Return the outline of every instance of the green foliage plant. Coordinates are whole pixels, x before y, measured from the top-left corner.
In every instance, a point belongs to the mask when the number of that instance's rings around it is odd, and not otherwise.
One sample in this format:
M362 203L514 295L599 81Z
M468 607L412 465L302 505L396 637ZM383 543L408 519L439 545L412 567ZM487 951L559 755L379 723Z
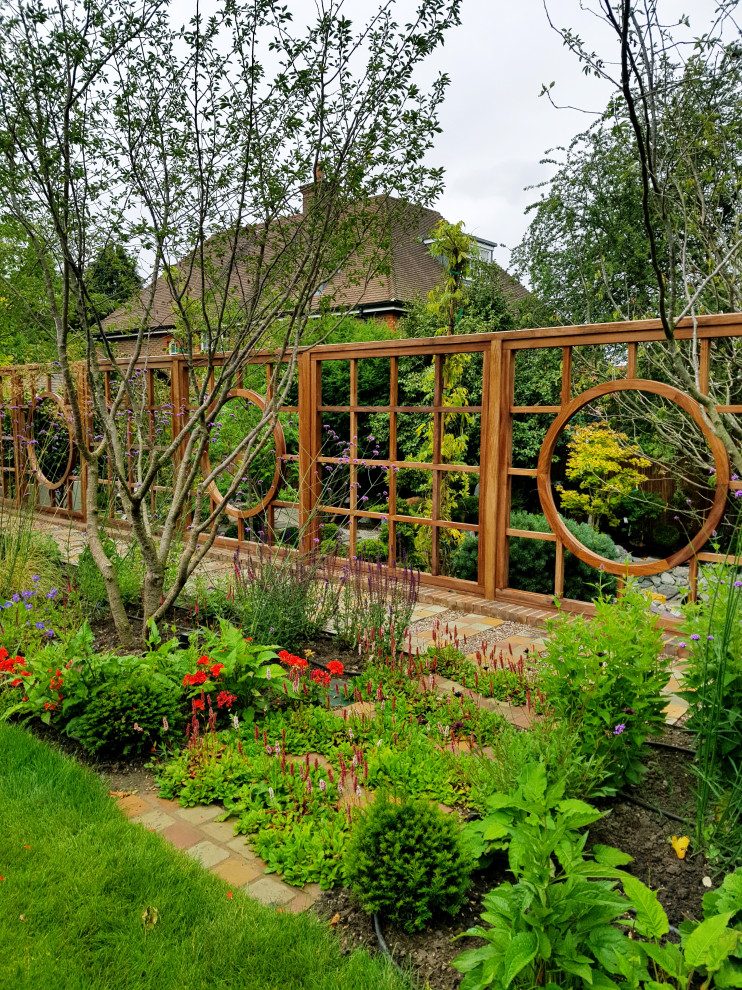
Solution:
M65 728L66 734L77 740L87 752L117 756L149 752L156 746L174 737L185 723L184 693L173 680L164 674L148 670L115 676L115 668L107 670L100 670L101 678L88 694L81 714L70 720Z
M37 585L45 592L53 586L61 584L61 551L52 536L35 529L35 518L32 508L25 504L20 510L11 512L5 507L0 505L0 599L8 599L14 594Z
M466 762L466 780L469 806L481 813L485 812L488 800L493 793L506 793L516 790L519 776L529 764L543 764L547 780L553 783L562 782L564 797L598 797L604 795L603 782L606 775L605 757L584 753L579 731L568 725L556 722L552 717L535 721L527 733L509 726L495 735L489 744L493 755L484 757L473 756Z
M584 853L588 833L579 831L599 818L600 812L581 801L560 799L560 788L548 787L544 768L535 765L523 771L518 791L492 801L489 829L507 848L509 868L516 881L501 884L484 898L486 928L478 926L465 933L486 939L485 947L464 951L452 964L465 974L460 990L531 990L536 986L567 990L624 988L628 990L686 990L700 978L703 986L734 987L742 986L742 930L733 926L742 908L742 880L738 874L727 877L721 889L704 896L704 921L681 924L681 946L665 941L670 925L655 892L619 868L631 863L631 857L614 848L596 844L590 857ZM625 917L630 908L635 914L633 922ZM620 881L625 897L615 888Z
M458 821L425 801L398 800L378 792L373 803L356 823L346 853L345 864L346 878L366 913L377 913L400 924L408 932L421 929L438 911L456 915L464 903L470 883L471 863L461 839Z
M628 581L621 597L615 601L602 594L596 599L594 617L570 616L563 612L548 623L549 635L543 656L541 684L554 717L579 732L583 743L583 752L605 758L610 774L607 784L617 790L626 784L640 781L642 773L642 748L646 737L660 733L664 724L663 712L666 702L661 692L669 678L668 660L660 658L663 651L661 626L635 581Z
M144 571L140 555L132 544L124 554L120 553L113 540L106 538L103 542L103 548L117 575L122 598L125 605L130 608L141 603L141 590ZM93 559L89 546L86 546L80 555L74 579L80 594L93 610L106 609L108 601L103 575Z
M285 671L277 661L278 655L274 647L260 645L244 635L244 631L223 619L219 619L219 630L205 630L199 642L200 655L196 661L193 653L189 671L182 678L191 700L209 692L214 694L217 706L232 715L238 714L242 720L252 721L256 713L267 709L272 692L281 689L286 678ZM229 703L219 700L229 695Z
M581 800L563 798L563 783L548 785L543 764L534 764L523 769L516 792L492 796L482 838L507 850L509 869L516 881L502 883L485 897L483 918L491 927L476 927L465 933L486 939L485 947L465 951L452 964L465 974L461 990L548 987L581 987L592 984L597 967L595 952L607 933L615 932L615 944L624 944L622 933L607 926L624 913L628 905L614 888L620 875L615 867L632 859L609 847L595 847L595 861L584 854L588 834L580 830L601 818L601 813ZM629 970L641 957L626 939L624 955L619 961Z
M336 611L340 592L339 586L333 582L336 554L334 544L326 549L305 554L286 553L283 547L269 547L261 544L246 554L238 553L235 557L235 574L226 603L227 616L238 622L245 634L257 642L276 643L286 647L294 647L311 641L325 628Z

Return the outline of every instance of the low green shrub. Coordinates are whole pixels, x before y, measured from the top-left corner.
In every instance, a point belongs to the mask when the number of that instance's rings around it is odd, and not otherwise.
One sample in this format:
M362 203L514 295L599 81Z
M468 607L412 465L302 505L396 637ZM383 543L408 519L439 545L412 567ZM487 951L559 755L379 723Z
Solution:
M509 585L520 590L552 595L554 584L553 543L526 539L511 539L509 555ZM565 558L564 597L578 600L592 600L595 596L598 576L593 568L566 551ZM585 523L564 519L565 524L571 533L587 548L611 560L619 559L616 547L610 536L597 532ZM452 576L465 580L477 581L478 575L478 535L466 534L455 555L452 568ZM511 527L531 532L548 532L550 528L544 516L522 511L514 511L511 515ZM601 588L605 593L614 594L616 589L616 577L603 574L601 578Z
M451 570L451 576L465 580L476 581L478 577L478 535L467 533L455 553Z
M595 615L589 618L562 613L547 624L549 633L543 658L541 685L556 720L569 726L580 734L583 754L605 758L611 787L618 789L626 783L638 783L643 775L642 748L646 738L663 730L666 699L661 693L670 676L667 658L660 658L663 651L662 628L634 580L627 583L621 598L614 601L603 595L595 601Z
M137 673L130 676L115 680L106 680L94 687L85 701L83 712L68 723L66 733L80 743L88 752L112 755L149 752L153 747L171 737L171 726L173 734L179 733L185 720L184 694L170 678L156 673Z
M553 593L554 564L553 557L553 543L528 539L510 539L509 585L520 590L548 594ZM616 594L616 576L603 574L599 576L594 569L566 551L565 556L564 597L577 600L592 601L596 596L596 585L600 576L601 591L605 594ZM610 560L615 560L619 558L614 542L607 534L599 533L587 524L564 519L567 528L583 546ZM512 528L535 532L548 532L550 528L544 516L526 512L512 512L510 524Z
M386 562L388 558L388 544L383 543L378 539L368 539L357 543L356 553L359 558L366 561L375 562L379 560Z
M425 801L395 800L377 792L375 801L356 824L346 851L345 867L347 879L366 912L379 914L402 925L409 932L422 929L437 911L455 915L466 901L466 893L470 885L471 861L462 842L457 820Z
M334 523L324 523L320 525L320 535L323 542L332 540L335 541L340 529L338 525Z
M652 541L657 549L666 555L675 550L683 537L683 533L677 527L663 523L658 523L653 527L651 535Z

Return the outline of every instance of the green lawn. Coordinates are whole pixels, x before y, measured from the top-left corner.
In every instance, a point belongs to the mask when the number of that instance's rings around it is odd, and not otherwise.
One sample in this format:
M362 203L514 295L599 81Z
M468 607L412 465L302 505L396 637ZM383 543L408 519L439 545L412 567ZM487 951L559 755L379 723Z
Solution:
M0 724L0 913L0 986L5 990L170 990L241 988L248 990L403 990L409 985L380 960L359 953L343 958L331 934L310 916L282 915L237 893L229 900L227 885L150 833L127 822L108 797L100 779L19 729ZM159 922L146 931L141 916L148 907L157 908Z

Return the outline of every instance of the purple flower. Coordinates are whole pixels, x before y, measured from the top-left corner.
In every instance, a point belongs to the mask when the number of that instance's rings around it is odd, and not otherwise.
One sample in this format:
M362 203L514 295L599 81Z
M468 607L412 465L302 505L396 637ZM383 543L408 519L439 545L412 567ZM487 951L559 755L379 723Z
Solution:
M39 630L43 631L45 627L43 622L37 622L35 626L36 629Z
M742 490L737 490L736 492L735 490L734 496L735 498L739 498L742 497Z
M613 734L616 736L621 735L627 726L624 724L619 724L614 727Z
M714 640L714 636L712 635L708 635L707 638L708 641L712 641Z
M680 648L686 648L686 644L687 645L685 641L683 641L678 644L679 649Z
M699 641L700 639L700 635L698 634L691 634L690 639L694 641Z

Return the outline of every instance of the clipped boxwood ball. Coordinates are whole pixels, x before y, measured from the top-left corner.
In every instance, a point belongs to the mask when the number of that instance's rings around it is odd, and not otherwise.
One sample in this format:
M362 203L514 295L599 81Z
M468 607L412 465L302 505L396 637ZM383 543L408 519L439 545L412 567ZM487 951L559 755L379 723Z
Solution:
M405 799L400 802L377 792L375 801L357 822L346 850L345 870L347 881L367 913L379 913L383 918L399 923L408 933L423 928L436 912L456 914L465 902L472 865L463 845L458 820L425 801Z

